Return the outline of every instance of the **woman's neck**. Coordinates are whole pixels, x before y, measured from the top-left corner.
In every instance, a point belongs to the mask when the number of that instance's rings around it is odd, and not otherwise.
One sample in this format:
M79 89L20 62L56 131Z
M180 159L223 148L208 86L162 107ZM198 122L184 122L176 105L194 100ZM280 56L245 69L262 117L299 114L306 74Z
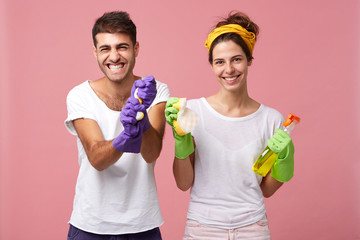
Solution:
M230 117L243 117L251 114L257 111L261 104L250 98L246 90L246 89L240 92L232 92L221 89L219 92L213 95L206 98L208 102L216 111L225 116Z

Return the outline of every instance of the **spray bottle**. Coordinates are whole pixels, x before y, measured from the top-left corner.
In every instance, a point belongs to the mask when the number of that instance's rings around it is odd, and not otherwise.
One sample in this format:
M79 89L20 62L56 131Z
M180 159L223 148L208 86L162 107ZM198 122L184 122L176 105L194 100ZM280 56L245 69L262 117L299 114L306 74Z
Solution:
M278 154L274 153L269 147L266 147L253 165L252 170L256 173L264 177L265 177L272 167L274 163L278 158ZM289 136L291 132L294 128L300 121L300 118L293 114L289 114L286 120L284 121L283 126L285 127L284 130Z

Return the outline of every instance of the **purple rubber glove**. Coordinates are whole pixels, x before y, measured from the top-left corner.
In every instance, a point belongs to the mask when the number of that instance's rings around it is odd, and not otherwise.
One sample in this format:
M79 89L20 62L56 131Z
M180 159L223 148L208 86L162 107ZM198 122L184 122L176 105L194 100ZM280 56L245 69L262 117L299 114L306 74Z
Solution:
M130 97L127 101L121 112L120 116L120 120L124 127L124 129L118 137L114 139L113 143L113 147L119 151L124 152L139 153L141 148L142 138L142 133L147 130L150 126L145 106L139 103L138 99L133 98L135 97ZM137 112L144 112L144 118L139 121L136 120L136 116Z
M138 88L137 96L143 100L143 105L147 108L151 105L157 93L156 85L156 81L152 75L148 76L147 76L140 80L135 81L131 91L131 96L134 96L135 90Z
M129 97L129 98L126 103L126 104L123 108L120 115L120 120L124 126L124 129L128 134L133 135L137 135L138 131L145 132L150 126L149 120L147 114L146 107L142 104L139 103L138 99L137 99L133 97ZM138 121L136 118L137 112L141 112L144 114L144 118L142 120ZM129 128L125 128L126 123L127 124L131 124ZM134 127L138 125L139 125L140 129L138 129Z

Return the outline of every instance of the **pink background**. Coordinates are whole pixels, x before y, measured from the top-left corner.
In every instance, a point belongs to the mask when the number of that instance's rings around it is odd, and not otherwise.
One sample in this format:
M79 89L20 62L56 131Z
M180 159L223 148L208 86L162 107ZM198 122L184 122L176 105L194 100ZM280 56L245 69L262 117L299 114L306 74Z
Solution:
M250 1L229 0L213 1L154 1L144 0L122 1L95 1L1 0L0 5L0 44L1 48L0 71L0 129L1 145L0 156L0 240L32 239L47 240L66 239L78 169L75 137L69 134L63 124L67 114L65 100L67 93L71 88L87 79L97 79L102 75L92 54L91 28L95 19L106 11L127 10L137 26L140 49L135 72L141 75L153 74L159 80L168 84L173 96L195 98L216 93L218 86L207 61L207 51L203 44L211 28L221 16L234 9L246 12L261 28L260 36L254 51L255 59L249 73L249 93L255 99L278 110L284 115L293 112L302 117L302 121L293 134L296 151L296 168L295 177L278 191L276 195L266 201L273 239L277 240L318 239L360 239L359 203L360 191L358 174L360 165L358 153L360 130L359 80L360 2L355 0L311 1L266 0ZM166 223L161 227L164 240L180 240L184 230L189 193L177 190L172 175L173 142L170 129L167 127L162 154L156 165L156 175L161 208Z

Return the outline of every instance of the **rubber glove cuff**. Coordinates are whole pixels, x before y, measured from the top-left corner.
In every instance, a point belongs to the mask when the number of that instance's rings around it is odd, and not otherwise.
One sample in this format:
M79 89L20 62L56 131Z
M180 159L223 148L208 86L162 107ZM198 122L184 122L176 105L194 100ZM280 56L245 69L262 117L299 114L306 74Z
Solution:
M175 142L175 157L179 159L184 159L194 152L194 146L193 142L192 135L189 133L183 136L180 136L174 131L173 130Z
M120 133L120 135L116 138L114 139L113 143L113 147L117 150L121 152L140 153L141 146L142 140L142 135L141 131L138 135L134 136L130 136L124 131Z

